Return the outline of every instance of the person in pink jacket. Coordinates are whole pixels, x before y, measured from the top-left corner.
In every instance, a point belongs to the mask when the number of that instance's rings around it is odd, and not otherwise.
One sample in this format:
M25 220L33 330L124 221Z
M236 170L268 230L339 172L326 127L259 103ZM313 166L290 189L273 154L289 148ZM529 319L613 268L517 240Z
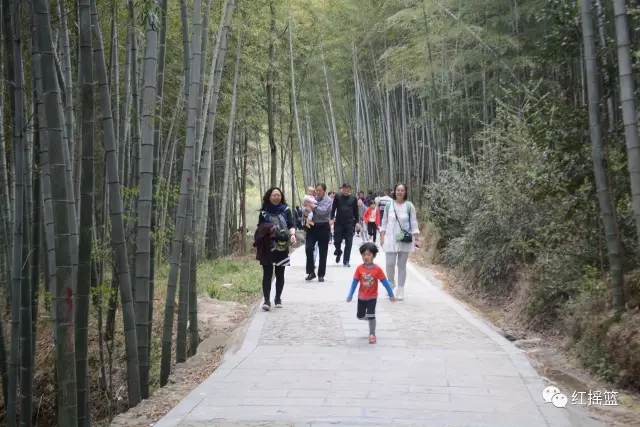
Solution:
M369 206L363 215L363 220L367 227L368 233L372 238L374 244L376 240L377 231L380 225L380 210L375 203L375 201L370 201Z

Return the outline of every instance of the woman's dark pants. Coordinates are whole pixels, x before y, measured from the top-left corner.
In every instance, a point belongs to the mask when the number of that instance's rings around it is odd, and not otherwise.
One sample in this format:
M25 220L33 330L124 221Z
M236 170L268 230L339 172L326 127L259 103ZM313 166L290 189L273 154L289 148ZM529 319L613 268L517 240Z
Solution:
M276 285L275 283L276 289L275 301L278 302L280 301L284 285L285 277L285 266L263 265L263 276L262 285L263 289L264 301L266 302L270 301L270 296L273 276L275 270Z

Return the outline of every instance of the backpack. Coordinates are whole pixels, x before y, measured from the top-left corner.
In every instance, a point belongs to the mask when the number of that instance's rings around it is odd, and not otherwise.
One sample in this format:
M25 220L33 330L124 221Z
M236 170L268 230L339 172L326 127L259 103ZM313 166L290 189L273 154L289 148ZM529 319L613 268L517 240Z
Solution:
M276 215L266 212L262 212L267 222L274 224L274 235L273 239L274 245L274 250L279 251L284 251L288 249L289 241L290 237L288 228L286 220L284 216L284 212Z

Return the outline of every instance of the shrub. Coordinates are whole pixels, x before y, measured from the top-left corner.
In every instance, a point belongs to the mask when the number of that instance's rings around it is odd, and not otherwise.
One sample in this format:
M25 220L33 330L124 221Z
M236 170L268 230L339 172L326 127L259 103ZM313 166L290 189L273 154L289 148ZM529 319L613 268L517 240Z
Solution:
M636 355L640 345L640 312L640 269L627 276L625 297L632 312L614 314L609 307L608 262L593 178L593 169L587 132L588 124L585 112L565 105L562 97L545 94L537 96L532 88L520 111L505 104L499 104L495 121L473 137L473 146L477 147L474 162L440 173L439 181L426 187L426 222L442 247L442 261L469 276L480 290L490 296L512 296L512 305L530 326L565 331L578 358L592 371L623 386L640 387L640 364ZM615 206L626 272L638 267L638 246L630 200L630 191L625 146L621 135L613 133L605 143L611 191Z

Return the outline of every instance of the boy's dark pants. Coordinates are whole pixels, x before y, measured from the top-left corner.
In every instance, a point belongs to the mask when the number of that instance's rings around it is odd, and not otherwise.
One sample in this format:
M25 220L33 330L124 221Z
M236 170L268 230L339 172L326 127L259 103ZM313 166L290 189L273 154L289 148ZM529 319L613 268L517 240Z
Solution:
M357 304L357 318L362 319L366 317L368 319L375 319L375 310L377 302L377 299L367 299L369 300L358 299Z
M367 226L368 232L369 235L372 236L374 244L376 241L377 231L377 227L375 222L368 222Z
M368 320L369 326L369 334L375 336L376 323L375 314L375 310L377 302L377 298L364 300L362 299L358 299L357 306L357 319Z

